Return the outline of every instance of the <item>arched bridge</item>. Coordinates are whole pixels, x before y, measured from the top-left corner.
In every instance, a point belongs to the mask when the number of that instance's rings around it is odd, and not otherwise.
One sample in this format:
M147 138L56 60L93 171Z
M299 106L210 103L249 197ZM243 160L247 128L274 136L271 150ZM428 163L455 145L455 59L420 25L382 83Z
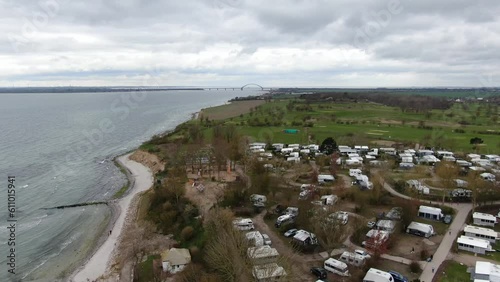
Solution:
M262 89L260 90L265 90L263 89L265 88L260 85L254 83L251 83L247 84L241 87L241 91L242 90L246 87L251 86L256 86L258 87Z
M265 88L262 86L258 84L252 83L248 83L250 84L243 85L243 86L239 88L233 87L217 87L203 88L206 90L238 90L236 89L244 90L245 88L253 86L256 87L260 88L261 91L273 90L273 88Z

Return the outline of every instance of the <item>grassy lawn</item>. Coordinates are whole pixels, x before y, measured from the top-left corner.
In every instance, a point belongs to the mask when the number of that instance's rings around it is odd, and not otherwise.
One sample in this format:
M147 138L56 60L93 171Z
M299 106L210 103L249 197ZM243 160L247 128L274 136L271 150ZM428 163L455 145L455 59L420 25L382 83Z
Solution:
M371 103L311 103L309 110L300 111L287 107L288 101L276 101L263 104L255 111L242 116L236 115L229 123L239 125L241 132L245 135L253 137L257 140L262 141L270 135L272 142L295 143L307 143L309 134L313 136L315 140L321 141L330 136L334 137L339 144L352 142L352 138L343 137L356 137L363 145L373 140L407 141L424 143L429 140L439 142L453 150L471 151L472 147L469 143L470 139L477 136L484 140L484 146L479 147L482 152L492 152L498 150L498 135L477 134L476 131L484 131L498 126L498 122L494 122L485 114L486 110L472 104L466 111L459 105L454 105L450 110L433 110L430 116L423 113L403 112L398 108ZM298 134L285 134L282 130L286 128L293 128L301 130ZM259 119L266 126L250 126L249 121ZM470 121L471 125L463 126L458 123L465 119ZM311 121L314 127L303 127L304 121ZM285 125L276 126L273 125L277 118ZM419 128L421 124L432 127L432 129ZM458 128L463 129L465 133L453 132ZM218 111L230 106L212 108Z
M442 282L469 282L470 280L470 274L466 272L467 270L467 266L454 261L449 261L443 270L443 272L439 274L439 278L435 281Z
M240 114L244 114L249 112L251 108L254 108L261 105L266 101L263 100L250 100L246 101L239 101L231 102L230 104L204 109L201 111L200 116L207 117L211 120L221 120L233 117L239 116Z
M160 258L160 255L149 255L146 261L139 263L138 268L139 273L138 274L139 279L136 281L141 282L148 282L153 281L154 277L153 272L153 261Z

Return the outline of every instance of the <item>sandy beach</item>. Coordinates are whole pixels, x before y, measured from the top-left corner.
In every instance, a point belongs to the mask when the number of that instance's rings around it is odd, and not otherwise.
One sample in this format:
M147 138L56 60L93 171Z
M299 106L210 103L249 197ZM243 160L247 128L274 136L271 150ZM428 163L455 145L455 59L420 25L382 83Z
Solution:
M133 179L133 186L126 196L117 201L118 215L111 230L111 233L108 232L106 240L104 242L84 265L76 271L70 281L81 282L93 281L105 274L112 259L112 255L116 244L120 238L127 214L132 207L132 200L137 194L150 188L153 184L153 177L150 169L139 163L131 160L129 158L132 153L130 153L116 159L131 172Z

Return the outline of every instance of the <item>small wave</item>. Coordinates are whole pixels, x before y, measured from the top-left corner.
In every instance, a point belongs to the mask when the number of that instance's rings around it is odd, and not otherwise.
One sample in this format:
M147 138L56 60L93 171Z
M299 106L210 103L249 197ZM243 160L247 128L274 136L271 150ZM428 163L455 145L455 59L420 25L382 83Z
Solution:
M67 240L62 243L61 246L58 251L49 255L44 259L37 265L34 267L23 276L22 279L23 280L27 277L32 273L44 265L51 259L60 255L64 249L66 249L69 245L80 237L81 233L80 232L78 233L73 235Z
M29 186L27 183L26 185L22 186L21 187L21 188L25 188Z
M42 218L38 219L38 220L26 223L23 223L19 225L19 232L23 232L31 229L37 226L42 222Z
M41 267L51 258L56 256L57 255L52 255L47 258L43 260L37 265L32 268L31 271L27 271L27 273L20 279L23 280L27 277L32 273Z

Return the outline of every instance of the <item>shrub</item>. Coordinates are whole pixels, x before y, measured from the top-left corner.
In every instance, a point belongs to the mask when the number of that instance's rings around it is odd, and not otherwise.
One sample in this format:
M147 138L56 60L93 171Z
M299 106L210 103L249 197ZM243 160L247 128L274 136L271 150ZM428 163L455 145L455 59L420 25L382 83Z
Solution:
M422 249L420 252L420 259L422 260L426 260L429 256L429 254L427 250L426 249Z
M187 241L188 241L193 238L194 232L194 228L191 226L187 226L183 228L181 232L181 236L182 240Z
M201 252L199 248L195 246L193 246L189 248L189 251L193 262L197 262L199 263L203 262L203 257Z
M419 263L416 261L412 261L409 266L410 271L413 273L420 273L422 270Z

